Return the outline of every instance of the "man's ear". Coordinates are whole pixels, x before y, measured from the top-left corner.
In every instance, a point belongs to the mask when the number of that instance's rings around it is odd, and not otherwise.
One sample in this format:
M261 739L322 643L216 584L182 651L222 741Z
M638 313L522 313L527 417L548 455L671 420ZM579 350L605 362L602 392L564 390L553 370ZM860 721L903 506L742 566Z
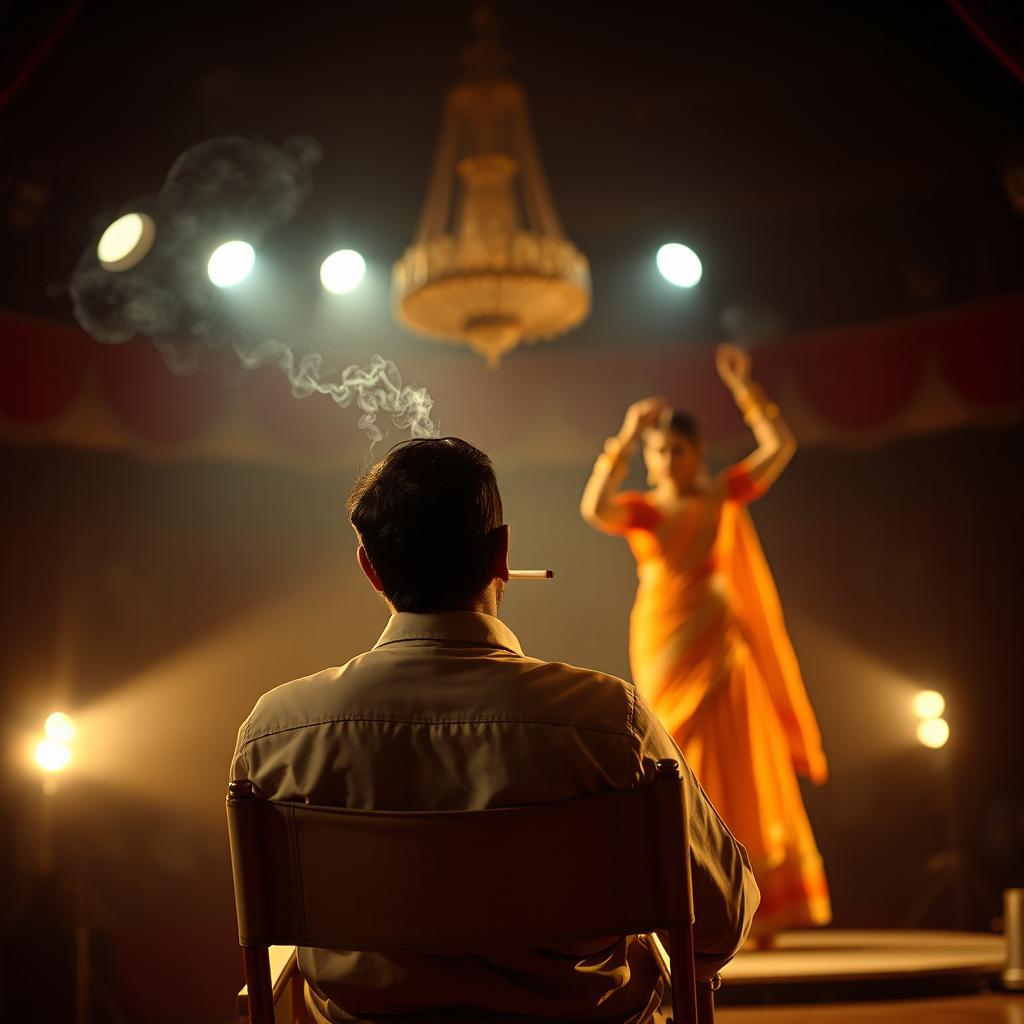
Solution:
M360 567L374 588L379 593L383 593L383 585L363 546L359 545L357 552L357 560Z
M507 582L509 578L509 570L508 561L510 533L508 525L503 524L492 531L493 543L491 555L491 575L493 579L499 579Z

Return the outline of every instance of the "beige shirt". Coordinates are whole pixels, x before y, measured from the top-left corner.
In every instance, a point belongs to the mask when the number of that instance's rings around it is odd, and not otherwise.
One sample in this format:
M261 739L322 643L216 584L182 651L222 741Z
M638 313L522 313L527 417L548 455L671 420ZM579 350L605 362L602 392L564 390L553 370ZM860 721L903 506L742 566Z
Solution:
M262 798L376 810L468 810L562 800L628 786L653 778L655 762L664 756L678 759L691 792L691 832L698 974L708 978L731 958L744 939L759 898L746 853L717 816L673 742L631 684L602 673L525 657L516 636L497 618L471 611L433 614L395 613L374 649L343 665L279 686L262 697L240 729L230 777L251 779ZM299 961L316 1014L330 1021L495 1020L648 1021L661 1000L661 984L644 939L628 935L608 946L463 955L410 956L300 948Z

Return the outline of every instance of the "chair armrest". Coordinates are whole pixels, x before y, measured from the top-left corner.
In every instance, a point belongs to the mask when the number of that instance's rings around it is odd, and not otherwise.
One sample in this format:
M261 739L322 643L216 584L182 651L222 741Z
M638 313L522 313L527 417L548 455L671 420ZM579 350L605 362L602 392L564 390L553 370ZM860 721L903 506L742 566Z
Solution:
M289 992L293 989L293 983L298 979L296 946L269 946L269 957L271 981L276 1020L289 1024L293 1019L295 1009L288 1001ZM239 1018L244 1021L249 1020L248 989L244 984L237 996L237 1007Z

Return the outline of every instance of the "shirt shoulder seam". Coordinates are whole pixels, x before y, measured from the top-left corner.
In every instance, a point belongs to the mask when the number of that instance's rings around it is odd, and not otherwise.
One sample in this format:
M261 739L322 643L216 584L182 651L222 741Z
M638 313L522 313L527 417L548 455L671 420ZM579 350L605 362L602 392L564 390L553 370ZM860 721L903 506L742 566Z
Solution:
M358 723L401 724L424 726L480 725L485 724L533 725L573 729L580 732L591 732L609 735L636 737L633 716L635 707L632 691L630 716L625 730L599 726L528 718L497 717L443 718L438 719L358 716L333 716L292 725L265 728L247 735L239 747L239 752L254 741L288 732L347 722Z
M628 726L630 731L634 738L639 739L636 727L636 722L637 700L638 696L635 684L629 682L629 711Z

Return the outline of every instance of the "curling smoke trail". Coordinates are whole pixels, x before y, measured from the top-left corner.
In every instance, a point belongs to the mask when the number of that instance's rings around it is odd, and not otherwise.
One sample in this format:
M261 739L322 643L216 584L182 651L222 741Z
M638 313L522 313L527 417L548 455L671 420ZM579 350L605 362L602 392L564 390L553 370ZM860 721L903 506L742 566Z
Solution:
M322 154L318 142L308 137L291 137L281 146L234 136L207 140L190 147L175 160L159 193L124 203L119 212L143 212L152 218L157 232L153 246L138 265L114 274L97 259L99 234L86 245L68 283L73 312L80 325L96 340L109 344L122 344L137 336L155 341L173 372L186 372L191 355L181 353L180 339L192 339L207 348L222 348L225 336L231 334L228 312L218 291L207 277L206 262L214 248L226 239L244 239L256 247L272 229L293 219L312 190L312 171Z
M425 389L404 386L396 364L376 354L367 366L350 365L339 375L314 352L299 357L281 341L269 338L254 345L239 338L240 331L231 324L231 311L206 275L205 260L215 243L234 236L257 244L272 228L293 218L312 189L312 168L321 158L320 144L308 137L291 137L280 147L235 136L208 140L190 147L175 161L159 193L125 205L124 210L148 210L158 227L155 245L140 263L124 272L113 273L99 262L94 240L84 250L69 285L74 314L84 329L98 341L118 345L140 335L151 340L171 372L183 376L197 371L204 351L233 349L247 370L269 363L277 366L289 380L296 398L325 393L343 408L355 401L362 413L358 422L374 445L385 437L377 417L388 416L396 428L409 429L413 437L438 436L430 415L433 401Z
M342 370L339 380L325 380L321 353L308 353L297 361L294 353L286 344L270 338L247 353L236 346L237 355L247 370L269 363L276 365L290 381L293 395L300 399L316 393L329 395L340 407L347 408L354 399L361 412L357 426L367 432L372 444L382 441L384 434L377 422L378 415L388 415L396 428L410 430L411 437L433 437L439 434L430 416L433 400L424 387L403 386L401 375L395 363L375 354L366 368L353 364Z

